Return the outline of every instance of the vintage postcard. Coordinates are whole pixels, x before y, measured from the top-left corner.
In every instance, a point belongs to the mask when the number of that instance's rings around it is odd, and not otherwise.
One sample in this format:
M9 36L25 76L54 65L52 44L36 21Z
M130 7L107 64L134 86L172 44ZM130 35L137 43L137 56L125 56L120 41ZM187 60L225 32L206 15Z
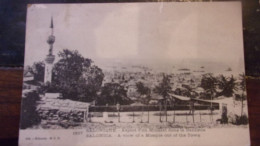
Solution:
M91 145L122 146L126 145L181 146L246 146L250 144L247 101L246 94L242 28L241 3L237 2L200 2L188 3L161 2L157 3L113 3L91 4L36 4L28 5L27 13L26 42L19 142L20 146L39 145L76 146Z

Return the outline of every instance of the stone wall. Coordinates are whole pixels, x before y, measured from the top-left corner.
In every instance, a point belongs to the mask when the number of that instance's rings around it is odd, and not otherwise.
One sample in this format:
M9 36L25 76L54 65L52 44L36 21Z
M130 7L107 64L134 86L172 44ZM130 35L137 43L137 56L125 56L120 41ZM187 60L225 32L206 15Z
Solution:
M41 119L41 124L42 128L48 128L55 125L58 126L60 126L64 128L74 127L84 122L84 113L83 111L71 110L65 110L53 109L41 108L37 111Z

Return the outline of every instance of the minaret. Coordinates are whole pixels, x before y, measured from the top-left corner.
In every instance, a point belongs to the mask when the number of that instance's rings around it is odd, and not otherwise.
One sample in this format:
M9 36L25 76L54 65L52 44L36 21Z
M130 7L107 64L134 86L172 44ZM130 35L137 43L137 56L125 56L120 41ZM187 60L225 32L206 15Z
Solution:
M51 18L51 24L50 26L51 30L51 34L48 38L47 43L49 44L50 48L49 47L49 52L45 59L45 68L44 79L44 83L48 83L47 82L51 83L52 79L52 71L53 65L55 58L56 57L52 54L53 52L53 45L55 41L55 36L53 34L53 29L54 27L53 22L53 18Z

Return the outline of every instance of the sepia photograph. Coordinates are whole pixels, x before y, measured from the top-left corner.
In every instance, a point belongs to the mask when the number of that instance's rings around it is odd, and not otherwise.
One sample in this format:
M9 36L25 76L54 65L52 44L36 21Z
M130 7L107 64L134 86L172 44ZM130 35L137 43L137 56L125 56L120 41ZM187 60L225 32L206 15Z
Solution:
M26 38L21 113L19 145L43 145L47 144L58 145L99 145L106 141L108 145L216 145L216 141L220 145L250 145L248 114L243 45L241 2L199 2L189 3L159 2L157 3L128 3L84 4L33 4L27 6Z

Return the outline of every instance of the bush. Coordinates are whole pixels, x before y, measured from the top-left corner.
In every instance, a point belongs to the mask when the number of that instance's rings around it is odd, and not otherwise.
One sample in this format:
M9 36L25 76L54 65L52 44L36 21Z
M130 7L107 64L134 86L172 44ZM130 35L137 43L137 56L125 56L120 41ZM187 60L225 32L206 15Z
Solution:
M37 101L39 101L39 95L36 91L28 93L23 99L22 97L21 114L20 128L23 129L29 128L40 123L41 120L39 115L38 114L37 110L36 112L37 106Z
M231 121L232 124L237 125L247 125L249 123L248 118L248 116L246 115L239 116L235 114Z

